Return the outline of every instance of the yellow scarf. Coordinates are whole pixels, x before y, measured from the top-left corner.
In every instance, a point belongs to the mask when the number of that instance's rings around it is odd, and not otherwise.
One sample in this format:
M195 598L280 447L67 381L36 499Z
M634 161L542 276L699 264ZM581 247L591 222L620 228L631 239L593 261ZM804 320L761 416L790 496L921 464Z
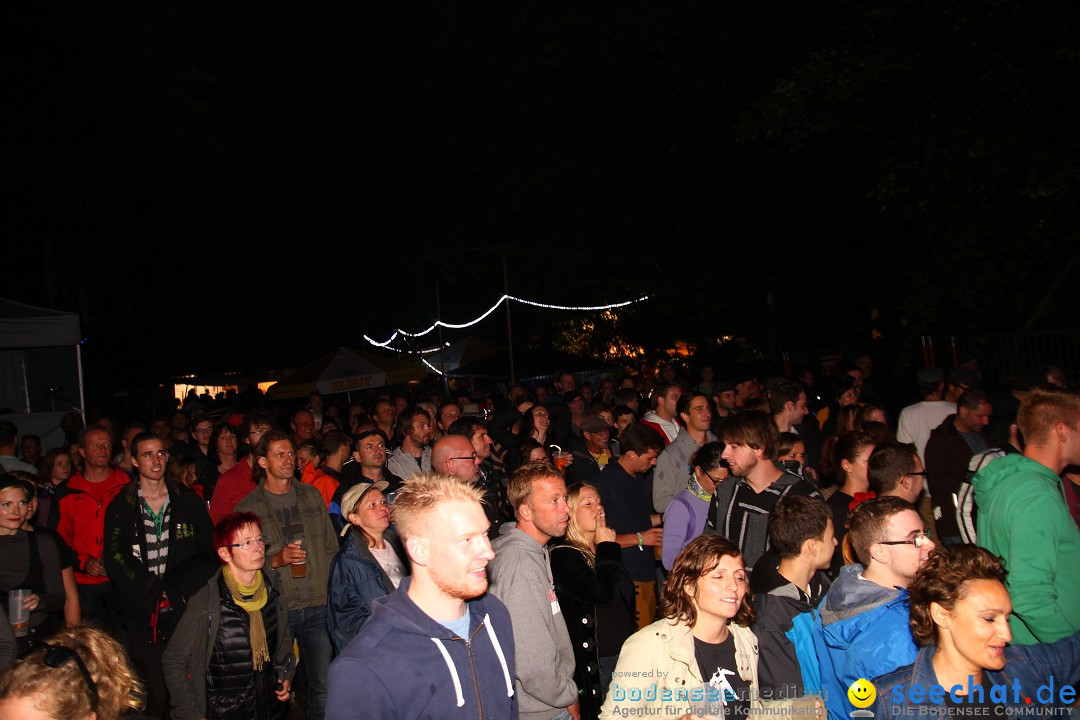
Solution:
M229 567L225 566L223 570L224 579L234 602L248 613L250 629L250 642L252 650L252 661L253 669L260 670L264 664L270 660L265 629L261 611L268 601L268 593L264 581L262 572L256 572L254 585L250 586L240 585L230 572ZM244 596L252 598L247 600Z

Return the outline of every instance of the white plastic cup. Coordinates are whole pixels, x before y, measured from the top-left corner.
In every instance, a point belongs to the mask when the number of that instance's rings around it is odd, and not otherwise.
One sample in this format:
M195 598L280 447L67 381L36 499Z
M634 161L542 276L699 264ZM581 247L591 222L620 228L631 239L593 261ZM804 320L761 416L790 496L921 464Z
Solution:
M26 637L29 633L29 610L24 607L26 599L32 594L30 589L21 588L9 591L8 606L9 621L16 637Z

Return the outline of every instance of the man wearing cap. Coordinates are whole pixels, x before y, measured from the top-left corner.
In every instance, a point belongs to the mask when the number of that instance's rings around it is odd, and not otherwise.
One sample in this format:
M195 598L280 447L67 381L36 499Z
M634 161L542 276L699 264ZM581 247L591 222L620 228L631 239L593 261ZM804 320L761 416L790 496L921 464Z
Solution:
M393 519L413 569L392 594L374 600L371 616L355 638L331 664L327 720L358 720L370 718L517 718L518 693L514 690L515 646L509 613L499 599L488 593L487 565L495 557L487 536L487 520L480 504L482 491L471 483L443 474L419 474L405 482L394 500Z
M758 379L754 374L747 371L744 371L735 377L734 381L735 387L735 399L737 408L742 409L745 405L747 401L761 397L763 389L762 385Z
M574 459L565 472L567 483L590 483L602 470L612 457L609 447L612 427L601 415L591 414L583 419L581 425L583 436L581 440L571 447L571 453Z
M717 440L716 436L710 431L711 417L708 398L703 393L694 392L681 396L677 405L678 416L683 423L684 427L675 440L666 447L657 458L652 491L653 504L655 511L662 514L677 494L686 489L690 475L689 465L690 459L703 444Z
M384 493L390 485L385 481L356 483L343 495L341 515L346 524L341 534L345 539L341 550L335 557L331 565L328 587L327 612L327 625L336 654L341 654L371 615L373 601L394 591L408 573L407 556L396 535L390 528L390 511Z

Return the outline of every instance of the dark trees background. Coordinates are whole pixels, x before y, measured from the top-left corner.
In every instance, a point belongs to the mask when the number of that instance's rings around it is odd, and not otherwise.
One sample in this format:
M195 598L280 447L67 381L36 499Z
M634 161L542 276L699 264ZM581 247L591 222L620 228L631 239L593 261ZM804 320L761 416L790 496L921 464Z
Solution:
M682 339L717 353L715 338L731 336L757 351L841 346L920 335L1068 326L1077 258L1078 11L1074 5L1005 1L765 2L687 2L676 6L484 4L255 8L200 2L33 5L19 43L5 217L8 297L81 312L91 369L108 381L186 371L291 366L336 347L431 323L438 277L445 320L461 322L486 309L502 293L502 260L506 257L512 294L549 302L591 304L650 294L652 301L620 314L619 333L650 351ZM520 344L547 344L567 319L515 307ZM499 312L476 329L504 342Z

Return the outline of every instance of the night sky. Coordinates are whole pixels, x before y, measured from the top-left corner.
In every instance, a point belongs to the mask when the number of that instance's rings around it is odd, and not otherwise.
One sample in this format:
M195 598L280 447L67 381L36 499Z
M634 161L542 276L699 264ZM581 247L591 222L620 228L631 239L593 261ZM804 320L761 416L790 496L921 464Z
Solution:
M362 335L425 327L434 319L436 278L446 321L465 322L501 296L504 257L513 294L545 302L594 305L649 294L654 299L620 316L620 333L651 352L688 340L716 355L716 336L738 336L756 350L827 348L906 339L924 334L1071 327L1069 291L1077 279L1078 14L1077 6L1030 2L766 2L659 5L391 3L378 7L238 7L228 3L33 3L17 53L7 171L5 298L81 312L90 383L151 382L169 374L296 367L340 345L363 347ZM546 347L567 316L515 307L515 346ZM501 311L476 329L479 336L506 343Z

